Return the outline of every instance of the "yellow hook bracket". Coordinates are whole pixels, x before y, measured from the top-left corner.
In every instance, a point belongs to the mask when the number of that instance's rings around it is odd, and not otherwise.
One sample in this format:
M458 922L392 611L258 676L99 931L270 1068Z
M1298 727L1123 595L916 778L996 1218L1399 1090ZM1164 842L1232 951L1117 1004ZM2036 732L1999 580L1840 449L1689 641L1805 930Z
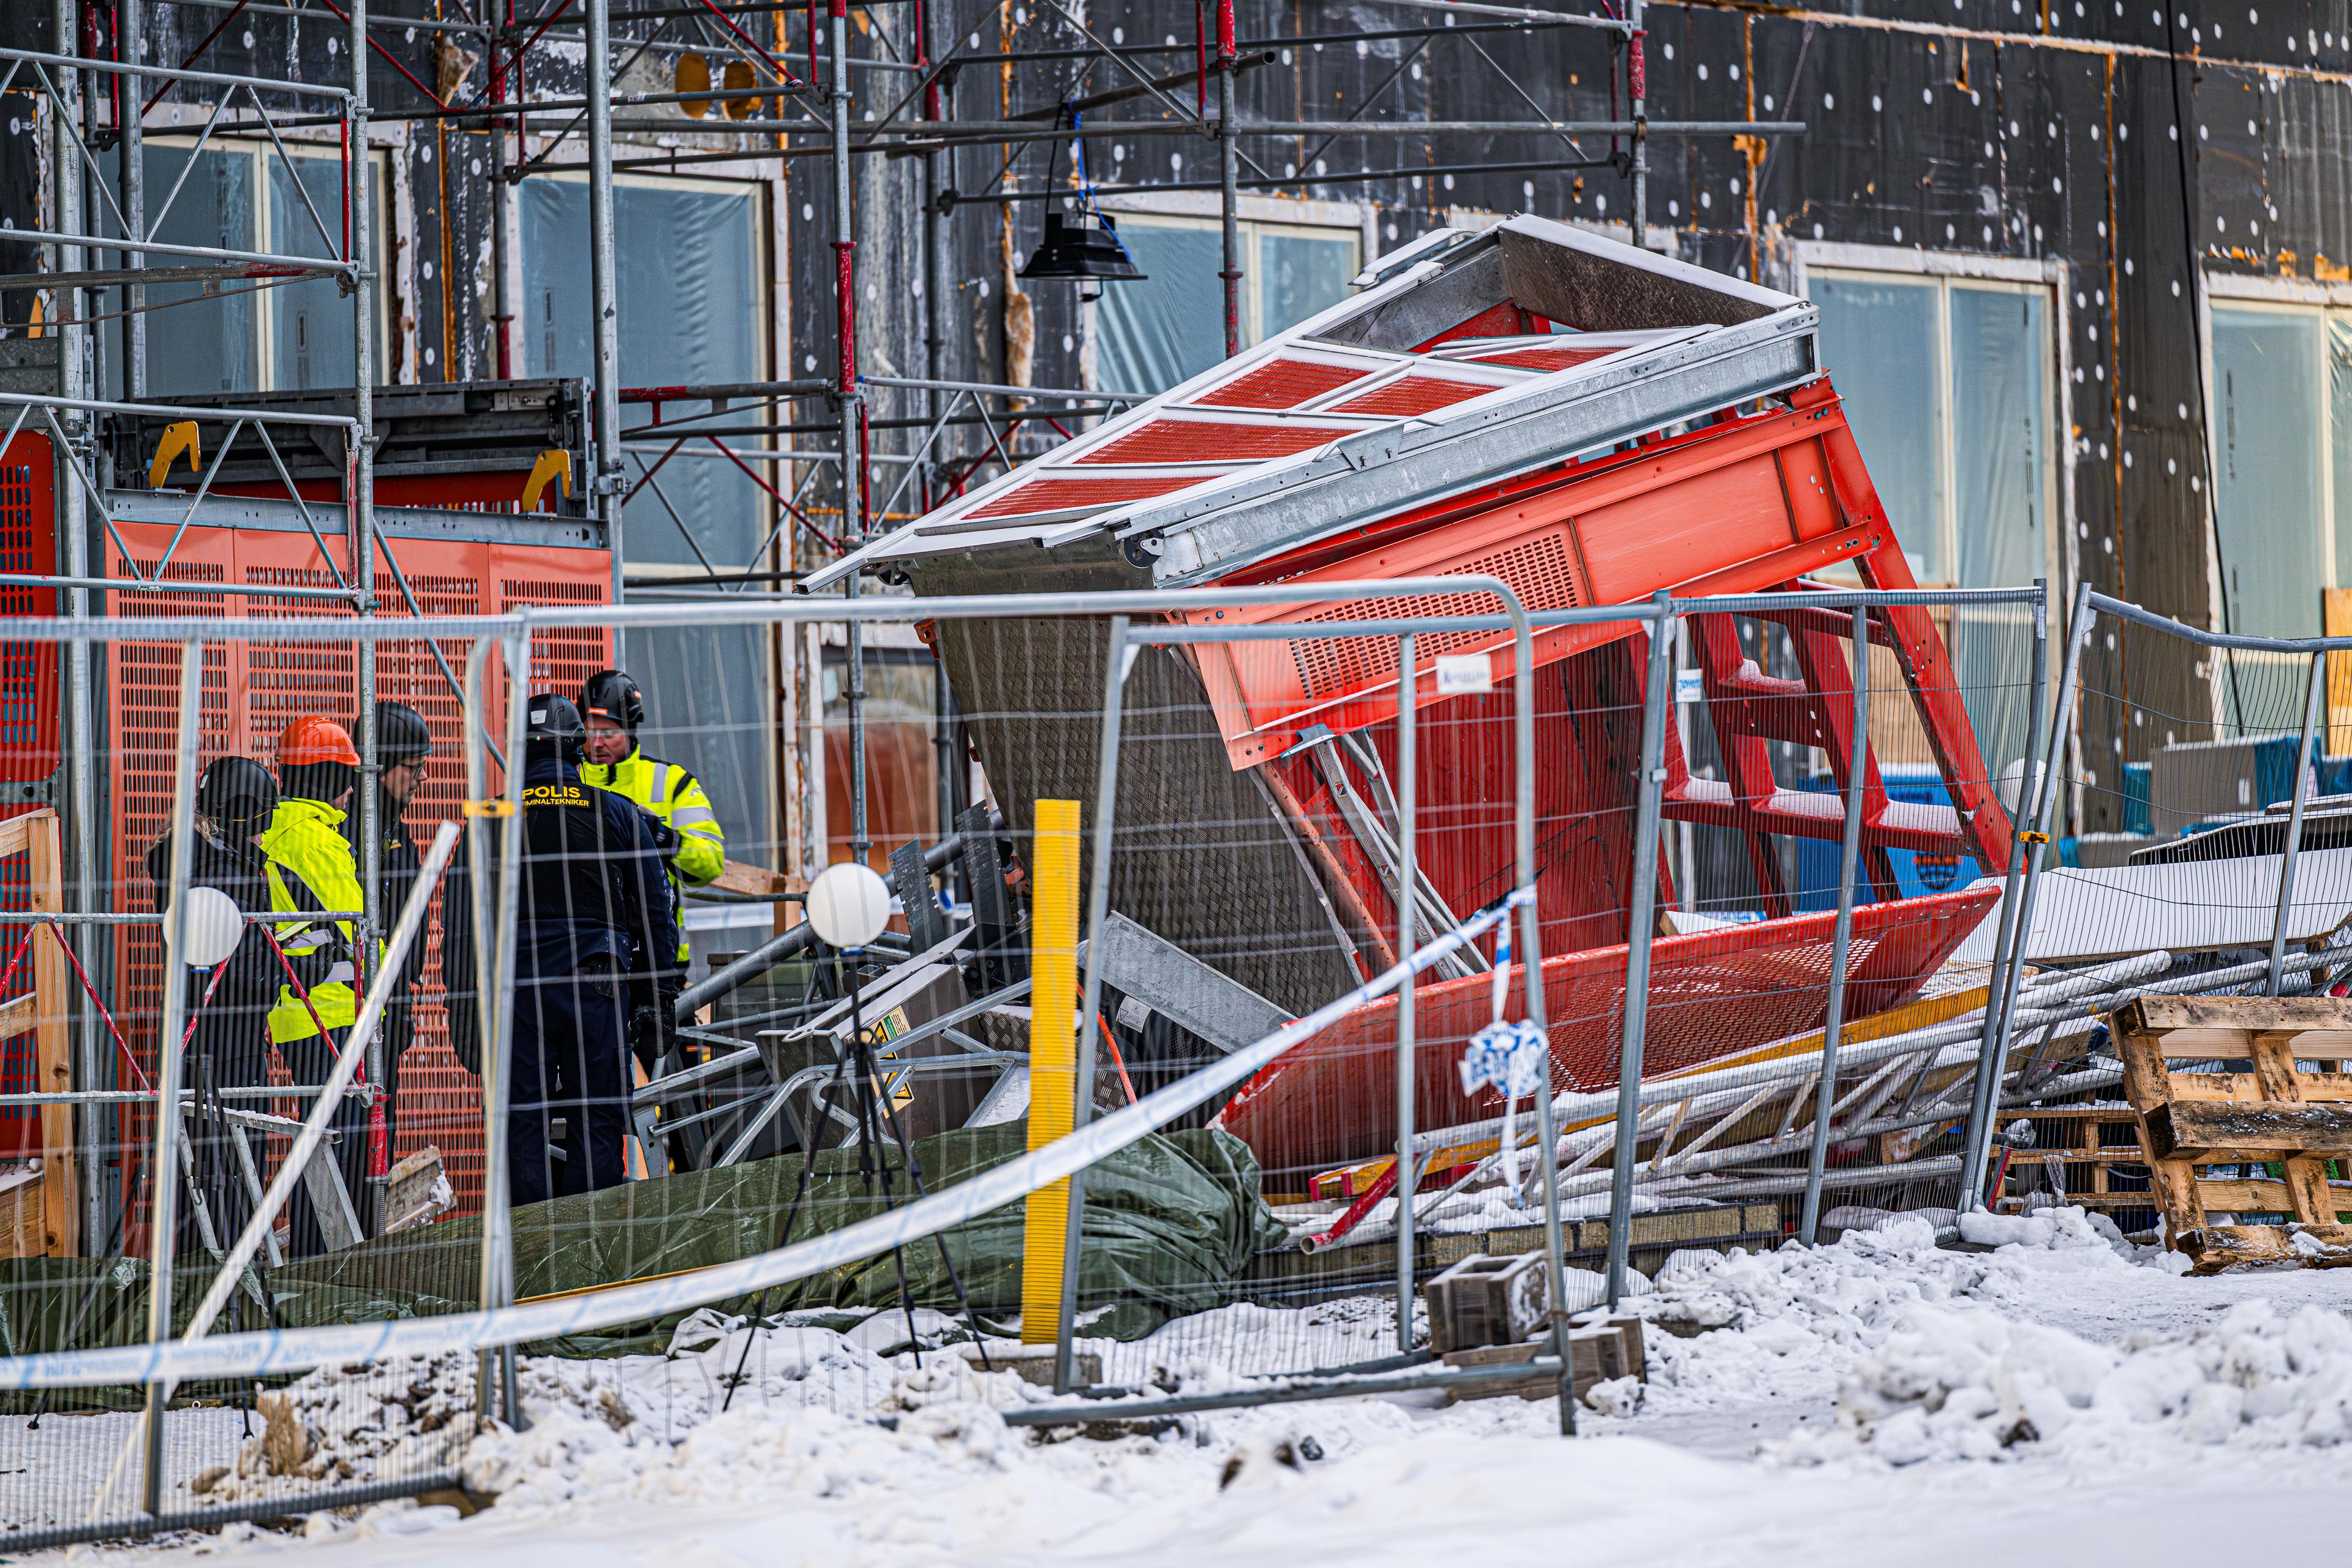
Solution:
M549 484L560 479L563 496L569 500L572 493L572 454L567 449L545 449L538 457L525 487L521 500L522 509L527 511L535 509Z
M187 455L190 473L194 473L201 463L200 439L197 423L192 420L173 423L165 427L148 472L150 489L161 488L168 476L174 461L184 453Z

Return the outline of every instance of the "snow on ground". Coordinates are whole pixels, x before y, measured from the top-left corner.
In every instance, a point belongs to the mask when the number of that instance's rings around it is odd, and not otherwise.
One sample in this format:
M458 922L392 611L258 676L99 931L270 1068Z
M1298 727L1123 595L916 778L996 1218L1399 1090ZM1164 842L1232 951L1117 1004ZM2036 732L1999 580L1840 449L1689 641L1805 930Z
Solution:
M1925 1223L1901 1220L1826 1247L1751 1255L1676 1254L1631 1308L1649 1321L1650 1383L1595 1389L1573 1444L1558 1437L1556 1405L1505 1397L1444 1407L1424 1394L1187 1416L1149 1435L1049 1437L1005 1426L996 1410L1045 1395L1008 1371L984 1373L952 1354L904 1355L905 1317L877 1313L846 1336L803 1321L760 1331L707 1316L682 1327L667 1356L525 1365L530 1432L476 1437L463 1453L468 1484L500 1500L476 1518L408 1501L311 1521L307 1537L250 1527L137 1550L86 1547L37 1561L131 1562L194 1553L285 1554L301 1568L460 1561L519 1568L971 1565L1428 1563L1442 1553L1504 1563L1788 1565L1979 1563L2003 1556L2160 1564L2287 1552L2335 1539L2352 1458L2352 1274L2287 1269L2188 1279L2161 1254L2124 1245L2103 1222L2067 1209L2004 1229L1995 1252L1937 1250ZM1291 1312L1241 1306L1177 1321L1134 1346L1099 1344L1109 1377L1211 1387L1243 1372L1339 1364L1392 1349L1387 1304L1367 1298ZM400 1395L389 1415L323 1381L288 1391L314 1443L302 1465L369 1470L443 1443L433 1394L464 1369L422 1366L370 1384ZM214 1484L221 1496L268 1496L289 1483L263 1461L259 1436Z

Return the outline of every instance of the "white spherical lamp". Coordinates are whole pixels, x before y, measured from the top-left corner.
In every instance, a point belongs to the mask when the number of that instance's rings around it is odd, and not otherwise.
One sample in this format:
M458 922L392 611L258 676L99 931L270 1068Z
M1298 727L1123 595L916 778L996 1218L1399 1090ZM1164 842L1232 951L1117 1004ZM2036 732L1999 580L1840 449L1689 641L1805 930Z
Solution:
M865 947L885 930L891 913L891 895L884 879L866 864L847 860L829 867L811 885L804 902L809 921L823 942L839 950L854 950Z
M206 887L194 887L186 889L184 906L181 911L180 949L183 962L193 968L211 968L227 960L241 942L246 922L234 900L221 889Z

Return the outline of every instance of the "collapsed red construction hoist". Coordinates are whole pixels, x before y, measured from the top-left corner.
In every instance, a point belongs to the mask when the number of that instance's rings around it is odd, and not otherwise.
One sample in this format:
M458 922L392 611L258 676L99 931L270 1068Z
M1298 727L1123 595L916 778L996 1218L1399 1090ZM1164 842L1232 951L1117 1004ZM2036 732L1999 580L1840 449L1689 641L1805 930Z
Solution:
M1527 216L1477 235L1444 231L1375 264L1355 296L842 563L904 575L919 594L1279 584L1302 591L1297 604L1179 612L1196 625L1264 625L1494 616L1492 595L1475 591L1366 604L1315 585L1465 574L1501 577L1533 611L1782 590L1845 562L1873 589L1916 585L1816 351L1816 313L1805 301ZM1397 641L1385 637L1202 644L1151 650L1131 679L1118 820L1169 833L1171 812L1192 813L1181 877L1146 853L1114 859L1113 908L1289 1012L1315 1007L1395 958ZM1536 681L1538 900L1556 1085L1593 1089L1615 1081L1648 635L1629 622L1538 627L1532 671L1517 671L1508 632L1437 628L1417 638L1419 921L1424 935L1502 897L1513 880L1513 682ZM1647 1070L1672 1071L1819 1026L1826 1005L1832 915L1794 912L1778 839L1841 839L1842 799L1776 780L1770 747L1818 748L1841 791L1853 770L1851 620L1805 608L1759 614L1785 632L1791 676L1766 675L1729 613L1686 618L1723 778L1697 776L1669 731L1664 816L1738 834L1759 895L1750 922L1661 937L1654 950ZM1874 757L1864 767L1864 870L1876 900L1856 911L1846 1016L1873 1013L1911 995L1997 901L1990 885L1903 900L1890 855L1902 850L1999 868L2011 838L1940 633L1925 607L1874 609L1870 640L1890 656L1948 805L1890 799ZM1095 759L1057 716L1097 703L1098 628L1041 618L1020 631L942 621L938 646L990 780L1018 830L1039 796L1091 799ZM1220 1113L1270 1171L1320 1167L1394 1146L1394 999L1371 1004L1254 1078ZM1416 1124L1441 1128L1495 1113L1493 1095L1465 1096L1454 1063L1487 1013L1489 951L1419 990ZM1486 654L1492 689L1442 695L1434 659Z

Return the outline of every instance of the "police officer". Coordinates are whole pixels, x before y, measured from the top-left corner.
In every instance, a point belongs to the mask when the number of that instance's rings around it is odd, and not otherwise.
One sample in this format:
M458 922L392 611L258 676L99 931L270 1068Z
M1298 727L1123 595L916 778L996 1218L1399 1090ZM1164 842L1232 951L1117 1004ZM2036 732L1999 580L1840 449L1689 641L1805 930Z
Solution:
M625 1179L623 1157L630 1100L624 997L632 981L651 982L666 1020L679 978L673 958L678 937L654 823L620 796L583 785L579 770L586 731L570 699L545 693L530 699L521 829L524 835L507 1121L509 1197L516 1205L614 1186ZM462 841L444 900L444 974L451 981L451 1039L463 1066L480 1072L478 1008L472 986L474 942L468 848ZM551 1148L550 1121L559 1115L564 1123L564 1150ZM491 822L493 841L505 824Z
M267 830L255 841L265 856L270 910L293 914L360 910L364 903L342 810L358 779L360 759L342 723L309 714L289 723L278 744L279 798ZM356 1016L357 936L353 920L296 920L276 924L278 945L291 958L325 956L330 966L315 984L305 982L307 993L281 984L268 1016L269 1033L298 1085L324 1083ZM341 1136L334 1153L356 1212L367 1203L368 1121L366 1105L357 1095L346 1095L333 1110L328 1125ZM326 1250L306 1182L297 1185L289 1203L290 1258L303 1258Z
M375 706L379 773L376 815L380 919L389 927L400 915L421 872L421 856L404 817L423 782L426 760L433 754L434 740L423 716L407 705L385 700ZM388 996L378 1033L383 1042L383 1085L389 1133L397 1107L397 1082L402 1057L414 1040L413 995L424 974L426 944L421 936L413 945ZM342 825L357 862L365 867L359 845L361 814L353 809Z
M680 764L645 755L636 737L646 711L638 683L623 670L607 669L589 678L583 686L579 708L588 729L583 781L628 798L668 830L672 841L667 846L673 884L682 900L684 887L707 885L721 874L726 864L723 833L705 791L694 774ZM682 966L690 956L682 931L676 959Z
M191 1141L197 1186L205 1194L220 1243L228 1246L248 1219L252 1205L226 1126L217 1114L221 1089L261 1086L268 1082L270 1043L267 1021L285 973L257 924L250 923L221 972L197 971L188 973L188 1016L192 1020L185 1080L196 1097L197 1112ZM191 845L190 887L212 888L227 895L243 912L264 912L273 908L265 858L252 840L271 823L280 794L268 769L253 759L232 755L208 764L197 785L194 842ZM152 846L146 858L159 913L168 905L173 838L168 832ZM308 954L292 961L307 984L323 980L332 957ZM179 1248L188 1250L197 1240L191 1205L184 1205ZM242 1100L232 1108L257 1110L260 1106Z

